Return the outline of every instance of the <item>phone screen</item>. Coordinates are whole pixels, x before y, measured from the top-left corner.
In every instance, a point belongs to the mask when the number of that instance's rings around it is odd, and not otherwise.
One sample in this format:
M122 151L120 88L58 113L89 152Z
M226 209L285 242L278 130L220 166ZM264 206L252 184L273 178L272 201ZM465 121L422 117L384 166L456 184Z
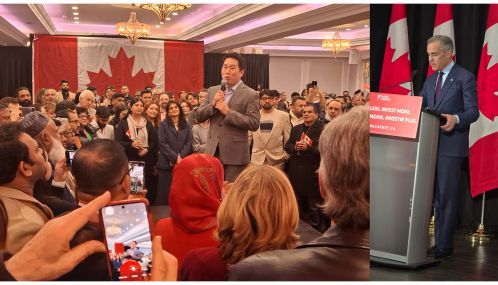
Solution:
M66 165L71 166L76 152L76 150L66 150L65 154L66 158Z
M113 281L146 281L150 279L151 263L152 260L151 239L146 207L143 202L132 203L106 206L100 211L103 224L109 263L109 270Z
M129 164L129 172L131 180L131 193L134 194L141 194L144 188L144 162L136 161L130 161Z

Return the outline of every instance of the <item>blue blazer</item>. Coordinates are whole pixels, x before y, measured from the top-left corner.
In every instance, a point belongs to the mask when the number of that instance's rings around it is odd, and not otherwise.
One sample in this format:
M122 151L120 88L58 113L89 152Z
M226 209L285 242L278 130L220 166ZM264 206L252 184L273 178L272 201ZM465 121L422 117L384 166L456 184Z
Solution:
M176 164L178 153L183 158L191 154L192 152L192 131L190 126L185 121L185 126L177 131L173 125L168 124L166 119L160 123L158 132L159 148L159 154L156 166L158 169L165 170L171 170Z
M446 132L440 129L438 151L438 155L442 155L456 157L467 157L469 150L469 134L470 124L478 119L479 113L477 102L477 93L476 80L474 75L465 69L455 63L447 76L436 103L434 100L437 77L437 73L433 73L424 83L421 93L423 97L423 108L427 107L443 114L448 114L457 115L460 121L451 132Z

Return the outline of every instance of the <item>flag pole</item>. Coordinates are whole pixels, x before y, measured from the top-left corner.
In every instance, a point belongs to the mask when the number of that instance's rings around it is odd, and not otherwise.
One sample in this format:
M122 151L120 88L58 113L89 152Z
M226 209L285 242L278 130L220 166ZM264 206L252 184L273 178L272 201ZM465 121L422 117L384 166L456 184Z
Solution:
M485 231L484 222L485 205L486 197L485 193L484 191L482 198L481 216L480 223L477 229L474 233L470 233L469 235L471 236L473 242L477 241L482 242L487 242L493 235L488 233Z

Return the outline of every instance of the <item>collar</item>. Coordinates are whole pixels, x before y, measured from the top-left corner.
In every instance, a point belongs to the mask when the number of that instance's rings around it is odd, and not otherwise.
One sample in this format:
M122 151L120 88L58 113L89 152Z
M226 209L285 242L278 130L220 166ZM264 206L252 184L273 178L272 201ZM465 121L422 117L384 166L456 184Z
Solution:
M238 80L240 81L232 87L228 87L227 85L227 89L229 88L233 90L234 92L243 82L242 80Z
M21 201L29 202L34 204L41 208L45 213L49 219L53 217L53 214L51 210L44 204L39 201L35 198L25 193L20 190L14 188L2 186L0 186L0 197L3 197Z
M455 63L453 60L442 70L444 73L444 75L448 75Z
M343 229L336 226L331 226L328 230L323 233L323 235L312 241L306 244L297 247L299 248L321 246L328 246L351 247L369 249L370 247L370 234L369 230L365 230Z

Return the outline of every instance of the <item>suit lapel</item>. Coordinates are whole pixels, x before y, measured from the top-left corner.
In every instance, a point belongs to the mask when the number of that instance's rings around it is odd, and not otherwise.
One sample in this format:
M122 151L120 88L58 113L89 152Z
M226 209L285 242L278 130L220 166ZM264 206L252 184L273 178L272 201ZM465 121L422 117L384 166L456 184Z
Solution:
M449 89L454 82L457 74L458 72L456 64L451 68L451 69L449 73L444 82L444 84L441 90L441 92L440 96L438 96L435 108L437 109L441 104L447 93L447 89L448 91Z
M427 98L427 103L430 109L435 109L434 99L435 95L435 88L437 76L437 72L435 72L427 79L427 83L430 88L428 89Z
M241 83L234 92L234 93L230 99L230 100L227 105L228 105L229 109L232 105L237 104L233 102L238 100L237 99L241 96L239 96L242 92L245 87L244 83Z

